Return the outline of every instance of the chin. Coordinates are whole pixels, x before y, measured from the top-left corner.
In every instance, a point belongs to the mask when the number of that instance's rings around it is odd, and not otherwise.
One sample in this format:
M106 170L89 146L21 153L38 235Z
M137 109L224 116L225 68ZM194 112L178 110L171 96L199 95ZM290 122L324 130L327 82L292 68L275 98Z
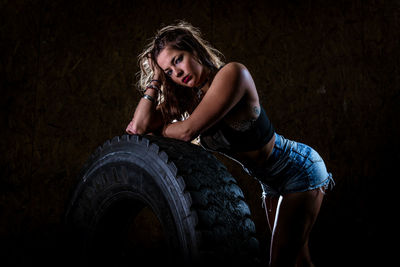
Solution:
M184 84L185 87L193 88L196 87L193 82L192 84L191 81L187 84Z

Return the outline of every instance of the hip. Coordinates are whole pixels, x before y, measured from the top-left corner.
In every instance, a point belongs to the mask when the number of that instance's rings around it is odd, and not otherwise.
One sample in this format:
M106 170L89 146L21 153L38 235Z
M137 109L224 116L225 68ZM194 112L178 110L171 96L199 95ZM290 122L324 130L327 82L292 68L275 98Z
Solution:
M266 163L261 166L246 166L249 173L263 184L272 188L281 194L291 192L305 191L319 187L333 181L330 173L327 172L326 166L321 156L311 147L305 144L287 139L281 135L275 133L275 144L271 153Z

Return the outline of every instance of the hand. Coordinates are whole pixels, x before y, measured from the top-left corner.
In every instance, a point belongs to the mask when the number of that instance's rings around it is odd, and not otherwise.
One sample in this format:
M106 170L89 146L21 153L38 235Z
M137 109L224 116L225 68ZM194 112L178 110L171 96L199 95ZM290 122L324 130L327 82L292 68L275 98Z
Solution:
M149 65L153 71L154 72L153 79L160 80L161 74L161 70L157 63L153 61L150 55L149 54L148 61Z

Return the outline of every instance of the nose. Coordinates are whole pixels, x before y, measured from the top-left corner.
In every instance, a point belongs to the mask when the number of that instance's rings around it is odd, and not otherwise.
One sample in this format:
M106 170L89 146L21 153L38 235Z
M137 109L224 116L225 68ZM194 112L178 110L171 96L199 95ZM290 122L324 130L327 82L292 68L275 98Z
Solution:
M183 70L179 69L180 68L175 68L175 71L176 77L181 77L183 74L184 73Z

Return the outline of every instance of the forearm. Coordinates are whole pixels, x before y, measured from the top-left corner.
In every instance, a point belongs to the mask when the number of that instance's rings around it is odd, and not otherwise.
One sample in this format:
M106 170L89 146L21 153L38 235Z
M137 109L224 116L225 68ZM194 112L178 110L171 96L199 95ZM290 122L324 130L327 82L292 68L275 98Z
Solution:
M197 134L190 125L190 121L186 120L187 121L181 121L169 124L166 125L163 130L162 134L166 137L178 139L185 141L189 141L193 140L196 136Z
M151 127L152 121L154 120L154 116L156 111L156 104L147 99L143 98L142 97L138 104L134 113L133 120L133 128L134 128L136 132L134 133L141 134L146 133ZM147 90L145 95L148 95L154 99L156 100L158 96L158 93L154 90Z
M155 78L148 86L145 92L144 97L142 97L137 106L132 120L128 126L126 130L130 134L146 134L150 132L156 131L161 129L164 123L162 117L161 112L157 106L157 100L160 92L159 90L160 82Z

